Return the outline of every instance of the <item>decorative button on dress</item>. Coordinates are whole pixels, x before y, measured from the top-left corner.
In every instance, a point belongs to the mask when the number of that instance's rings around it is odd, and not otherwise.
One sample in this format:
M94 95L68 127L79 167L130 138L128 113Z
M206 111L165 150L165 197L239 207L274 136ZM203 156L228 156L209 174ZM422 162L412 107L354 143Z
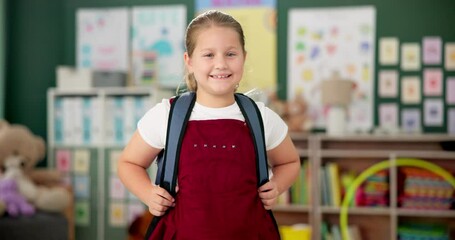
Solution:
M170 239L183 240L272 240L280 239L276 223L270 211L265 210L258 194L255 152L254 145L248 126L243 121L228 119L220 120L207 120L189 121L182 144L181 153L178 168L178 181L179 191L176 196L175 207L171 208L160 220L153 231L149 239L172 240Z

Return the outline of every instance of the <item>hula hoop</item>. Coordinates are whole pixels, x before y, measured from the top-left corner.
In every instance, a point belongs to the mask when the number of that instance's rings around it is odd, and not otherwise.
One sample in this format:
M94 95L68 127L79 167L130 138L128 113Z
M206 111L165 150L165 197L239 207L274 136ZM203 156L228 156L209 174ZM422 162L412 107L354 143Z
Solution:
M352 200L356 190L360 185L364 181L373 174L377 172L388 168L392 165L389 159L381 162L374 164L364 171L358 176L353 181L348 188L344 199L343 200L340 211L340 227L342 234L342 240L349 239L348 226L348 222L347 215L350 201ZM408 166L419 167L430 171L440 176L455 188L455 179L453 175L444 169L437 165L430 162L418 159L410 158L400 158L395 160L396 166Z

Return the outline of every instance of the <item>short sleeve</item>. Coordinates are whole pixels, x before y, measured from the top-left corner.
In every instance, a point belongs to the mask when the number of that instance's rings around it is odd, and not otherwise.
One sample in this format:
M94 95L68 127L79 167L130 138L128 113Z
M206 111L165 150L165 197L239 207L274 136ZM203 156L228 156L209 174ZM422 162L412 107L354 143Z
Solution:
M261 102L257 102L258 107L260 110L262 115L264 127L265 134L266 150L270 150L276 147L284 140L287 135L288 131L288 127L281 117L271 109L267 107Z
M143 117L139 120L137 126L137 130L140 135L144 141L152 147L160 149L164 148L166 140L166 134L168 118L170 106L169 99L163 99L162 102L157 104L145 113Z

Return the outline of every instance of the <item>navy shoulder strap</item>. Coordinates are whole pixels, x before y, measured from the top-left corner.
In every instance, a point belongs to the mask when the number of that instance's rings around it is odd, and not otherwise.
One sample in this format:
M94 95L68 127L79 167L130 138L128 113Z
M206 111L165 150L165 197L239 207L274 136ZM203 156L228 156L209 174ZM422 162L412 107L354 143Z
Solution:
M173 196L175 196L175 191L177 179L177 169L182 141L191 112L195 102L195 92L187 92L173 99L170 109L168 122L166 142L165 148L158 157L158 169L156 177L155 184L159 185L168 191Z
M265 143L264 132L264 128L262 119L261 114L255 102L250 98L245 95L240 93L236 93L235 98L246 121L249 127L251 134L253 138L255 148L257 169L258 182L258 186L262 186L264 184L269 181L268 170L268 164Z

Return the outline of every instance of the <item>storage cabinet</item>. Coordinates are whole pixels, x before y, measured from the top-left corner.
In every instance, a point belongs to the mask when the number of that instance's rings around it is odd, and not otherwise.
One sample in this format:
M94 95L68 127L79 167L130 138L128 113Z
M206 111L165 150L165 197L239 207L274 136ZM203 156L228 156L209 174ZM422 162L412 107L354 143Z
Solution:
M146 209L144 205L124 188L116 174L116 166L119 155L123 147L136 129L136 124L140 117L166 93L159 93L151 89L107 88L101 88L92 90L66 91L55 89L48 89L48 158L49 166L58 169L64 173L67 181L73 187L75 194L75 233L76 239L127 239L127 227L137 214L141 214ZM150 171L151 176L155 171L155 163Z
M407 136L365 135L338 137L332 137L318 134L309 136L293 132L291 136L299 150L302 159L308 159L311 163L311 202L308 206L288 205L277 206L274 210L278 224L306 223L311 225L313 234L312 239L321 239L321 233L339 225L341 195L343 195L343 188L339 188L340 203L326 202L324 194L324 181L330 181L321 177L323 169L328 169L330 165L335 165L338 173L337 186L342 185L341 176L349 172L354 172L356 176L375 164L385 161L390 161L391 167L385 169L377 179L382 179L380 183L373 183L385 189L382 201L375 201L371 196L366 198L372 206L351 206L348 211L348 217L349 225L357 226L363 239L398 239L399 229L409 225L416 225L420 223L428 226L434 224L448 228L452 239L455 232L455 210L451 209L430 210L419 203L412 208L407 208L401 203L403 199L403 171L413 166L396 166L396 162L403 158L414 158L428 161L440 166L453 174L455 170L455 152L444 150L442 146L445 143L454 145L455 136L441 135L411 135ZM447 199L453 203L454 199L453 190L449 186L451 194ZM332 198L336 195L331 191Z

